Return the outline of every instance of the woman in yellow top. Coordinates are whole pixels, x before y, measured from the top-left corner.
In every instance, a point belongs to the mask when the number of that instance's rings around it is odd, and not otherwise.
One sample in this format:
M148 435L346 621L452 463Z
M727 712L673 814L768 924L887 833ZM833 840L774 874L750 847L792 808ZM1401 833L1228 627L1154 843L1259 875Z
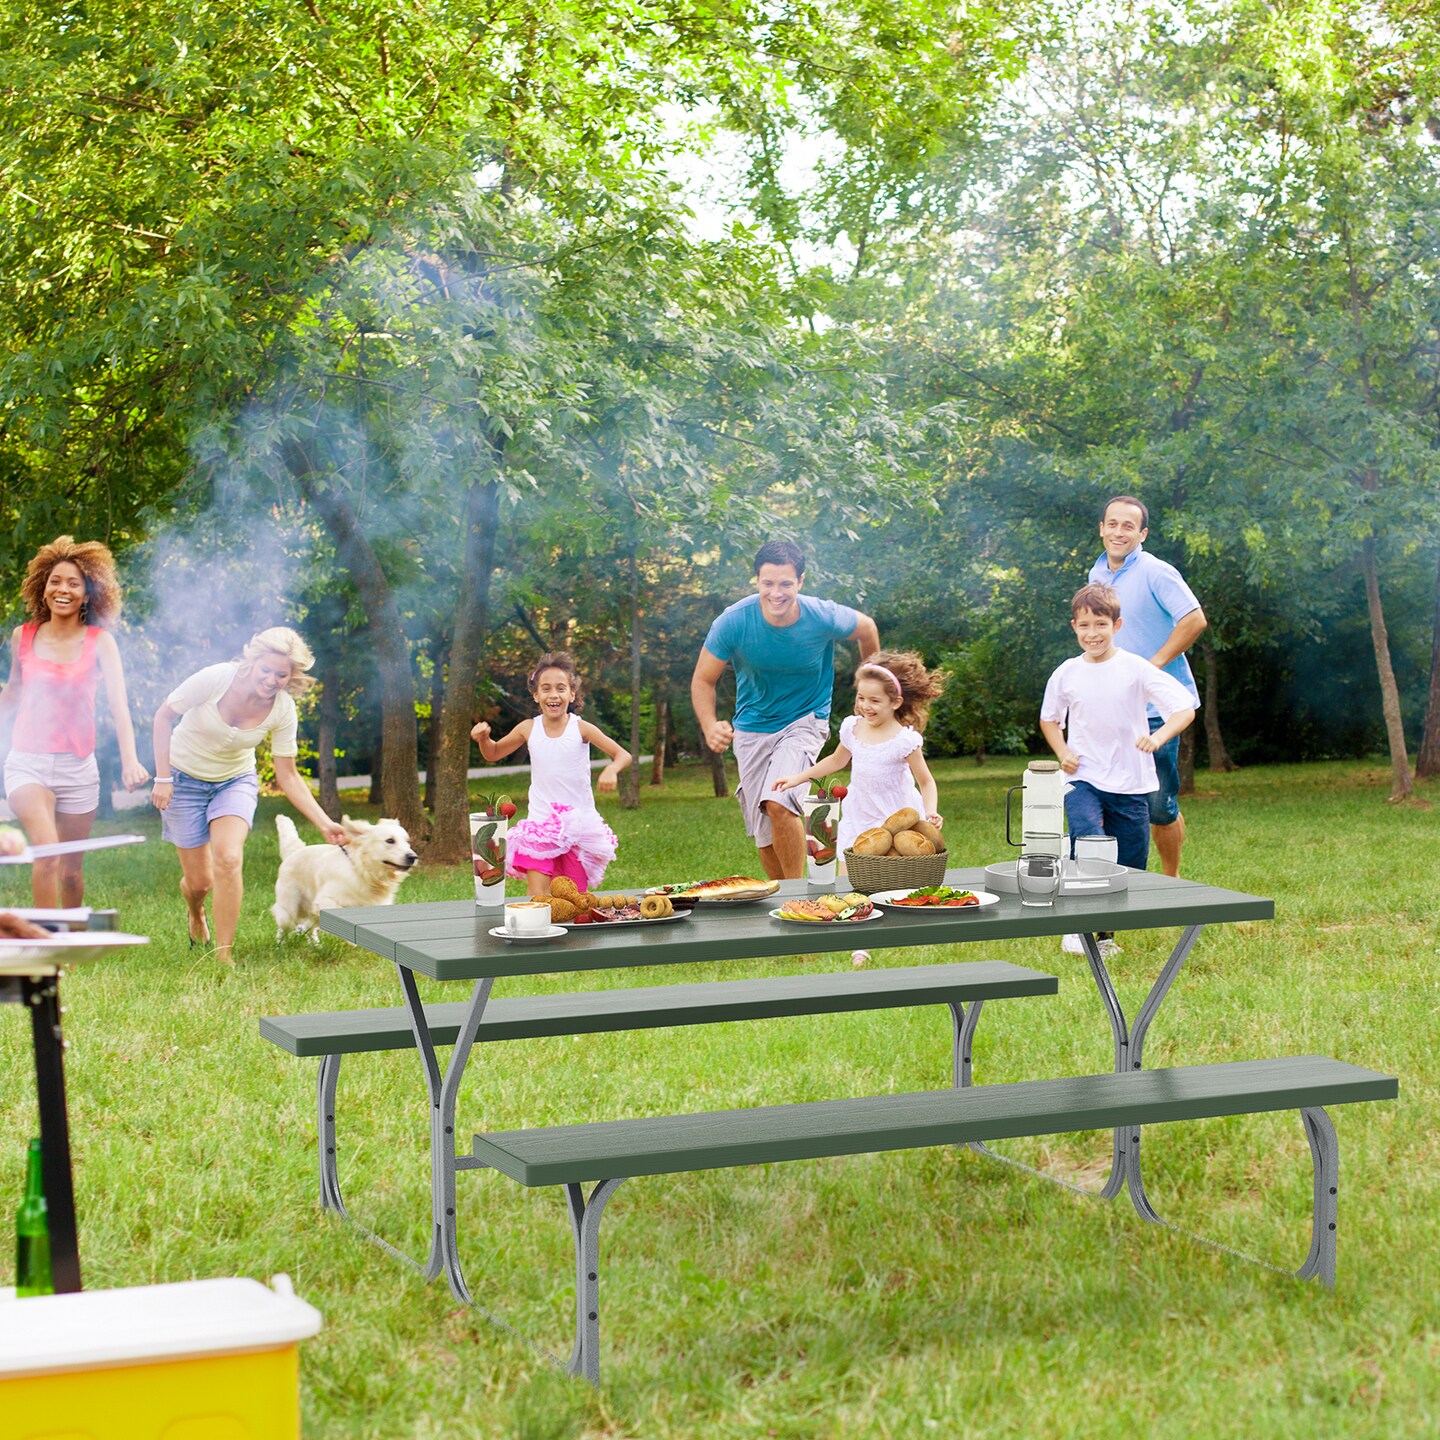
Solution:
M153 736L156 772L151 801L163 813L162 836L176 846L182 869L180 888L188 911L191 947L211 939L203 904L211 892L217 958L230 964L243 895L243 847L254 820L258 797L255 747L269 736L277 784L298 811L318 827L329 844L344 844L347 833L320 808L296 766L298 718L294 699L316 683L308 673L315 657L298 634L290 628L274 627L257 633L244 648L240 661L208 666L182 681L155 714Z

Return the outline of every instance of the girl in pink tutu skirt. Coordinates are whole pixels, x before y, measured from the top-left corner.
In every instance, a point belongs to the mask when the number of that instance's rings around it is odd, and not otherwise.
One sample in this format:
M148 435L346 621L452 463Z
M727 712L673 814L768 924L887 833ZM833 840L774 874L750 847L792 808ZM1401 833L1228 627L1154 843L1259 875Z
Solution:
M535 718L522 721L500 741L493 740L489 723L479 722L470 732L486 762L497 762L527 744L532 765L527 818L509 827L507 873L525 878L529 895L547 895L554 877L569 877L582 892L597 888L616 853L617 838L598 813L591 790L590 745L611 757L596 781L599 791L615 792L618 775L633 759L624 747L578 715L580 686L571 657L563 652L543 654L529 678L528 687L540 710Z
M836 846L843 855L862 831L879 826L900 809L912 808L936 826L942 825L936 783L922 755L922 734L930 704L942 691L942 678L928 673L918 653L881 651L857 668L855 713L842 721L837 748L803 772L776 780L773 789L791 789L851 767L851 779L841 812Z

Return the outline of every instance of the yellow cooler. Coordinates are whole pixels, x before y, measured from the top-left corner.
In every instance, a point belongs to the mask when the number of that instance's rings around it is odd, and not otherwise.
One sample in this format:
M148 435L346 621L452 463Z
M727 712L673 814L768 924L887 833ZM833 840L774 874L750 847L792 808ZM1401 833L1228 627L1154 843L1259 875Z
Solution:
M321 1314L294 1296L288 1277L278 1275L270 1288L249 1279L221 1279L0 1301L0 1430L5 1440L299 1440L298 1342L319 1332Z

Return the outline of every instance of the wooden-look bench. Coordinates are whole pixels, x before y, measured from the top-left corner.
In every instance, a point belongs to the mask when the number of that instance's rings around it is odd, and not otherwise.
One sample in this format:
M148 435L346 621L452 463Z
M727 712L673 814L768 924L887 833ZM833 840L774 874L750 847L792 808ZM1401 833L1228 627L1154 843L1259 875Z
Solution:
M500 1041L942 1004L952 1009L954 1084L969 1084L971 1040L984 1000L1056 994L1057 977L1002 962L974 962L916 967L810 972L786 976L490 1000L481 1020L476 1041ZM417 1045L407 1008L396 1007L260 1018L260 1035L295 1056L322 1058L318 1082L320 1195L322 1205L345 1214L336 1161L336 1094L341 1060L345 1055L411 1049ZM470 1002L447 1002L423 1006L433 1044L454 1044Z
M1312 1238L1307 1258L1296 1274L1334 1285L1339 1145L1324 1106L1395 1098L1397 1079L1325 1057L1294 1057L983 1086L936 1091L594 1123L475 1135L473 1159L528 1186L564 1185L575 1239L577 1281L575 1339L569 1369L597 1385L599 1376L599 1225L603 1208L625 1178L1003 1139L1294 1109L1300 1110L1312 1153L1315 1174ZM583 1182L595 1182L587 1198Z

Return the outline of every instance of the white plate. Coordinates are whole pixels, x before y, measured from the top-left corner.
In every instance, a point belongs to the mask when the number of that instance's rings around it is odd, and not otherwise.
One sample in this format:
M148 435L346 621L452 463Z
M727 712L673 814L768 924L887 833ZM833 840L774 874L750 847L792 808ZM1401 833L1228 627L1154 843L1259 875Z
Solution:
M502 926L490 928L487 933L493 937L515 942L545 940L558 938L566 933L565 927L557 924L549 927L543 931L529 934L517 933L512 933Z
M901 910L911 913L935 914L972 913L999 902L1000 897L990 892L976 889L971 892L978 898L978 906L898 906ZM912 887L876 893L870 897L873 903L881 903L894 904L919 889L932 887Z
M618 920L591 921L578 925L581 929L609 930L616 927L665 923L688 919L693 912L691 908L676 909L672 914L654 917L641 916ZM575 920L560 923L564 929L578 928Z
M682 898L688 902L709 905L722 904L726 905L749 904L773 897L778 892L780 881L771 881L751 891L743 892L737 895L721 896L670 895L672 899ZM645 893L662 893L664 887L656 887Z
M877 908L866 916L844 920L817 921L796 919L782 914L779 909L774 909L768 912L771 918L787 923L802 924L823 927L836 924L847 925L866 922L882 918L885 912Z
M105 835L77 840L56 842L26 847L20 854L0 856L0 865L28 865L39 859L144 843L146 837L139 835Z
M118 932L94 931L56 932L46 938L0 938L0 975L23 975L53 969L59 966L96 960L117 949L150 943L148 937Z

